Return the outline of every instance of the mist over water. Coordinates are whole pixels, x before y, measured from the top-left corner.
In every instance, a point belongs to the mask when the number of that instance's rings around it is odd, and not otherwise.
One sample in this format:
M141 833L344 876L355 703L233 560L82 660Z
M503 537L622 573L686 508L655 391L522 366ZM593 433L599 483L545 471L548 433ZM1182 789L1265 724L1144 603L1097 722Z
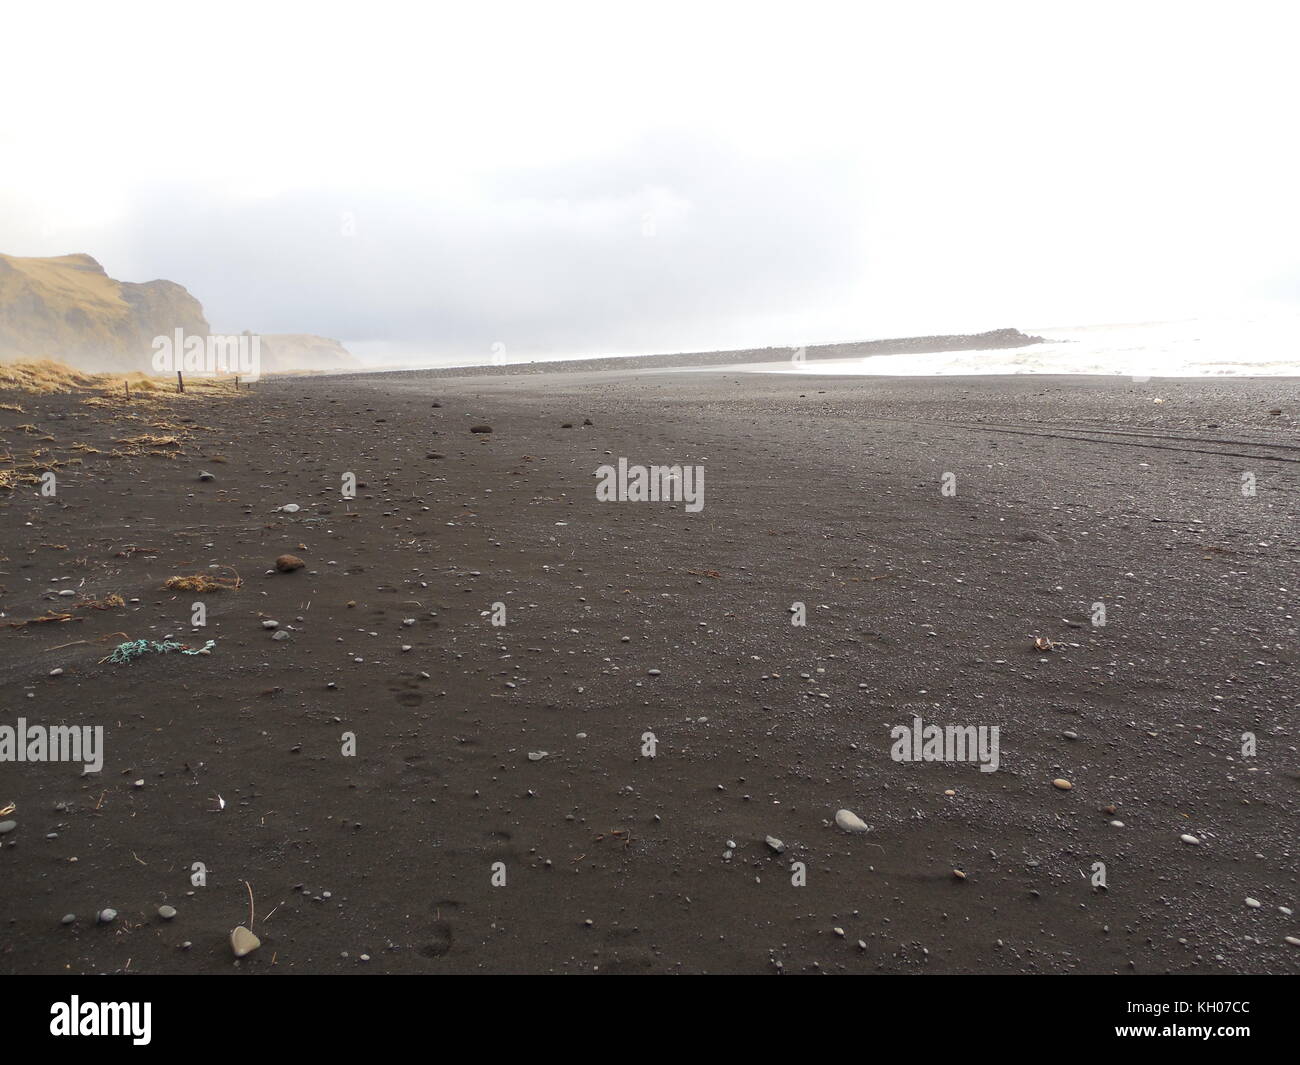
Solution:
M1029 328L1024 331L1044 337L1047 342L1025 348L879 356L858 359L790 361L751 364L737 368L753 372L904 376L1008 374L1127 375L1142 377L1300 376L1300 315L1279 314L1254 318L1199 320L1054 328Z
M1047 342L1022 348L885 355L846 359L793 359L796 348L773 347L774 353L789 350L791 358L725 366L728 371L825 375L912 376L1030 374L1092 375L1161 377L1300 376L1300 314L1272 313L1251 317L1219 317L1183 321L1026 328L1025 333L1044 337ZM362 370L425 369L566 362L580 359L659 354L655 352L589 352L518 355L504 348L495 352L476 350L461 354L423 355L379 344L362 345L354 351ZM706 363L681 368L688 370L707 370Z

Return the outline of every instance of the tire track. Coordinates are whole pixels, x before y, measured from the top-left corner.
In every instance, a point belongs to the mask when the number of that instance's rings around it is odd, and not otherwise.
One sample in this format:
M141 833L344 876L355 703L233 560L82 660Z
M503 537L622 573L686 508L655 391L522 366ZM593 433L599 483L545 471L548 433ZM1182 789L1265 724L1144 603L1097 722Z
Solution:
M1033 436L1119 446L1125 446L1284 463L1300 463L1300 446L1258 441L1223 440L1212 438L1175 436L1165 433L1141 433L1130 430L1076 429L1075 433L1103 433L1105 437L1092 436L1035 429L1023 426L877 417L872 419L932 427L939 425L970 430L1011 435ZM1160 440L1175 441L1186 443L1215 443L1233 447L1258 447L1276 451L1293 451L1295 455L1263 454L1205 448L1179 447L1169 443L1152 443ZM1130 436L1138 439L1126 440L1107 438L1116 436Z

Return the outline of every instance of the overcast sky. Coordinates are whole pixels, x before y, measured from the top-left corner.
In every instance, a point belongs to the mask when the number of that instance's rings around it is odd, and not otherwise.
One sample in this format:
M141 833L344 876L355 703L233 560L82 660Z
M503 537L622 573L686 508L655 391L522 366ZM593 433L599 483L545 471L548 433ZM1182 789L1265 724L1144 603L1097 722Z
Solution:
M905 334L1176 318L1300 301L1300 152L1297 148L1297 21L1282 3L866 4L388 4L30 4L6 8L0 52L0 251L31 256L89 252L120 280L175 279L201 299L214 329L321 333L368 351L511 355L651 352L809 343Z

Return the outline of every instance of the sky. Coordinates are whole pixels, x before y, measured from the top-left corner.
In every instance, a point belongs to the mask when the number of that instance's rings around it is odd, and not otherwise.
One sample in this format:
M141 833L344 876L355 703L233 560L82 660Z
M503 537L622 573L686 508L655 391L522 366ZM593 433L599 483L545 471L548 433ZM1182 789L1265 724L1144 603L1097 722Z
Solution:
M1282 3L1034 3L680 4L194 3L53 3L7 8L0 64L0 251L27 257L89 252L120 280L177 280L201 300L214 330L321 333L367 354L521 358L776 346L944 332L1177 319L1300 305L1300 151L1294 131L1300 76L1293 55L1300 19Z

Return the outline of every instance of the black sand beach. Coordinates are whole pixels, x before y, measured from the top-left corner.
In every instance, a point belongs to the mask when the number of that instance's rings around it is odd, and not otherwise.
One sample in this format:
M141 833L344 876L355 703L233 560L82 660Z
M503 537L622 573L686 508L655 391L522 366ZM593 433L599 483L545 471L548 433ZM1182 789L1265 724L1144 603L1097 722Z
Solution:
M104 766L0 763L0 819L17 823L0 837L0 972L511 972L1286 973L1300 968L1297 880L1297 622L1300 381L1028 377L903 379L621 371L466 376L420 373L268 380L238 398L149 407L83 406L80 396L1 395L0 450L65 459L53 499L27 483L0 495L0 678L7 694L2 722L104 726ZM704 505L596 501L594 470L618 462L704 466ZM892 760L891 726L927 723L1000 727L1000 767ZM170 638L213 652L100 662L121 640ZM206 596L164 589L167 578L200 572L243 582ZM261 949L236 962L227 940L252 903ZM177 436L177 445L124 448L114 441L146 432ZM834 827L842 807L871 826L861 835ZM290 574L272 567L287 552L306 564ZM357 476L356 498L340 497L345 472ZM206 603L207 626L190 626L196 600Z

